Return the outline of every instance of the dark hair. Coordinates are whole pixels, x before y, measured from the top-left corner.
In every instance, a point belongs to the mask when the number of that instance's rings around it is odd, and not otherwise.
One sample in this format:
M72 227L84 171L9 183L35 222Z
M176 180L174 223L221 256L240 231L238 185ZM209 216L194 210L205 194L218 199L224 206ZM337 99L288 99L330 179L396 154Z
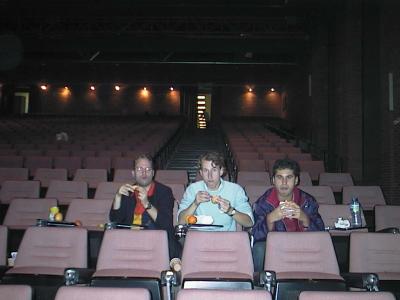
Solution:
M200 156L198 162L198 169L201 169L202 163L203 160L207 161L211 161L213 165L218 166L225 169L225 164L223 155L221 153L214 151L209 151Z
M146 153L142 153L140 154L135 158L134 163L134 169L136 166L136 164L139 159L146 159L146 160L150 161L152 168L154 168L154 166L153 159L151 155Z
M273 176L275 176L277 172L277 170L288 169L293 170L295 177L299 178L300 176L300 167L297 161L292 160L288 158L283 158L285 159L280 159L276 160L273 166L272 172Z

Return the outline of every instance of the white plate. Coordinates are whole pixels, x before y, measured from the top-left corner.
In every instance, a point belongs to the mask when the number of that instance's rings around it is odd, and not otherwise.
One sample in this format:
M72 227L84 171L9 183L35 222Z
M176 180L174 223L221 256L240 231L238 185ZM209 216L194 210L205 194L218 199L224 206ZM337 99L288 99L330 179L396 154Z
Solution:
M213 220L212 216L202 215L198 215L196 216L197 220L196 224L202 224L209 225L213 224Z

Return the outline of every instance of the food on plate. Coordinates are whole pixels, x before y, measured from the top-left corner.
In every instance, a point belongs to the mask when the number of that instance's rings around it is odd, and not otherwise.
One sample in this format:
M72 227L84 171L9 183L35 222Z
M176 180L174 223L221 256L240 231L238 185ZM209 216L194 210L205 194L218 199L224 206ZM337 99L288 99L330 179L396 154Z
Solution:
M187 224L196 224L197 222L197 217L193 215L190 215L186 217L186 220Z

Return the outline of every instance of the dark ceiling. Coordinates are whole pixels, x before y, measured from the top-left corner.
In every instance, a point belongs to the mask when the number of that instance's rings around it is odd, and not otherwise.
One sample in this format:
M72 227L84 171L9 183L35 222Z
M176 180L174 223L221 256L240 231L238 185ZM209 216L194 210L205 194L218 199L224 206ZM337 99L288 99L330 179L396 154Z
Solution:
M287 66L296 65L309 53L310 43L310 31L314 25L314 17L320 14L320 0L265 0L231 1L205 0L201 1L151 0L144 1L124 0L56 0L50 1L0 0L0 71L14 72L24 66L31 69L54 65L66 67L108 69L112 66L155 65L250 65Z

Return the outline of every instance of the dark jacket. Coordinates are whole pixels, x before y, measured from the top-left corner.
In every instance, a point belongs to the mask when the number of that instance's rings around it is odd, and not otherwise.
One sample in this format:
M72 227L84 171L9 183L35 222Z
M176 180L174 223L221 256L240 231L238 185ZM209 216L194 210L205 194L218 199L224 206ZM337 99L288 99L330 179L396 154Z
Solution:
M174 234L173 222L173 217L174 197L170 188L158 182L155 182L155 190L153 195L149 197L149 201L158 211L156 220L154 221L149 217L150 221L145 225L147 229L157 229L166 230L168 235L169 249L170 258L176 257L180 257L181 251L181 247ZM111 209L109 215L110 221L127 225L131 225L132 223L136 200L133 192L130 196L121 195L121 207L117 210ZM143 214L147 214L146 210Z
M271 202L271 195L274 189L272 188L266 191L255 203L253 212L255 220L255 224L252 229L252 234L254 238L254 242L265 241L268 233L268 228L266 222L266 216L274 210L279 204ZM297 188L294 189L296 202L309 218L310 222L308 229L300 225L300 228L304 231L324 231L325 227L322 219L318 211L319 205L313 196ZM275 222L274 231L287 231L283 219Z

